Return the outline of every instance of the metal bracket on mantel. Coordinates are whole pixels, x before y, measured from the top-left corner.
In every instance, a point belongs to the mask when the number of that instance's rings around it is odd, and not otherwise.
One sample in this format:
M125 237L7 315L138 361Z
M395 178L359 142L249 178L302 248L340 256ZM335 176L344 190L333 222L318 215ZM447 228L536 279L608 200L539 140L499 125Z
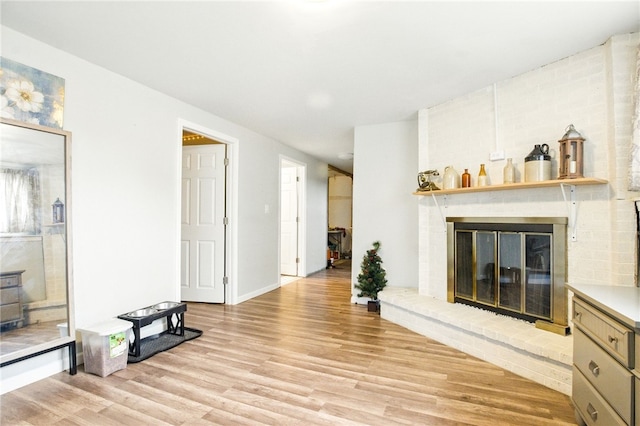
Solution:
M442 221L445 234L447 231L447 225L445 217L437 201L435 194L432 192L431 194L434 202L440 214ZM444 195L445 209L447 206L447 197L448 196Z
M560 185L565 203L567 203L569 214L568 226L569 226L571 234L571 241L573 242L577 241L577 213L576 190L576 186L568 184L562 183ZM570 197L568 201L567 196L565 190L565 186L568 186L570 189Z

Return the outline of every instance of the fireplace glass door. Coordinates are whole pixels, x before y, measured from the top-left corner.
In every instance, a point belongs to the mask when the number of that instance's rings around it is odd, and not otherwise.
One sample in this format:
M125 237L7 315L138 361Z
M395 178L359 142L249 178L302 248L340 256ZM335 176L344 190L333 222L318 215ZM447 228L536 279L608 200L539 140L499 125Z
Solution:
M525 313L535 316L546 318L550 317L552 276L551 271L552 248L550 235L540 234L525 234L525 249L526 259L525 280L526 284L525 293Z
M476 252L476 300L487 305L495 306L495 296L496 292L495 285L496 232L478 231L476 234L476 242L475 246Z
M456 231L456 277L455 294L463 298L473 299L474 293L473 289L474 285L473 265L474 249L474 244L473 240L474 234L472 231Z
M499 255L499 267L498 272L499 276L498 280L499 284L499 306L505 309L517 311L521 311L522 301L522 239L520 233L504 232L499 232L499 244L500 248Z
M551 288L553 283L552 266L552 234L546 233L498 231L484 230L456 230L455 265L455 296L456 300L514 313L518 316L530 320L551 318Z

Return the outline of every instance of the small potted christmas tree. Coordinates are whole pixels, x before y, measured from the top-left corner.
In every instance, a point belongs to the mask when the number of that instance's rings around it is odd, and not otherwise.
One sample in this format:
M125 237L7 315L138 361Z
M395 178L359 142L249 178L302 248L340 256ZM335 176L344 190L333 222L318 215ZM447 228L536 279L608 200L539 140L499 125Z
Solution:
M386 276L386 271L381 267L382 260L378 254L380 246L380 241L373 242L373 248L367 251L361 263L361 272L357 278L358 283L354 287L360 292L357 297L368 297L371 299L368 303L368 311L376 313L379 309L378 293L383 290L387 283Z

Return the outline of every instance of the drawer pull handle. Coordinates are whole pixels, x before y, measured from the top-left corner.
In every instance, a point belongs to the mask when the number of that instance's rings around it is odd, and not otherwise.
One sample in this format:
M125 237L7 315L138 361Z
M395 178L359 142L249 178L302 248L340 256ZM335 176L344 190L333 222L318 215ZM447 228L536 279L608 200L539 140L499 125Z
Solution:
M580 320L580 319L582 315L582 313L577 311L574 314L574 318L578 320Z
M590 361L589 365L589 369L592 373L593 375L597 377L599 374L599 367L594 361Z
M608 337L608 342L611 343L618 343L618 338L616 337L614 337L610 335Z
M589 403L587 407L587 412L591 418L595 421L597 421L598 413L596 409Z

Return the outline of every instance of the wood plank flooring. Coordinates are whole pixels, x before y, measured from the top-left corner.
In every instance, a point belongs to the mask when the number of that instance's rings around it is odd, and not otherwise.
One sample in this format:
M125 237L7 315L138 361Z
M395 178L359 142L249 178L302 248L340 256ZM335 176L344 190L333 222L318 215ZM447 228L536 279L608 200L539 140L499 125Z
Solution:
M367 312L366 306L350 304L349 263L342 263L338 268L321 272L235 306L190 303L185 318L186 326L203 330L202 336L104 378L85 373L81 365L76 376L61 373L1 396L0 424L5 425L439 425L575 425L571 400L566 396L381 319L378 314Z

